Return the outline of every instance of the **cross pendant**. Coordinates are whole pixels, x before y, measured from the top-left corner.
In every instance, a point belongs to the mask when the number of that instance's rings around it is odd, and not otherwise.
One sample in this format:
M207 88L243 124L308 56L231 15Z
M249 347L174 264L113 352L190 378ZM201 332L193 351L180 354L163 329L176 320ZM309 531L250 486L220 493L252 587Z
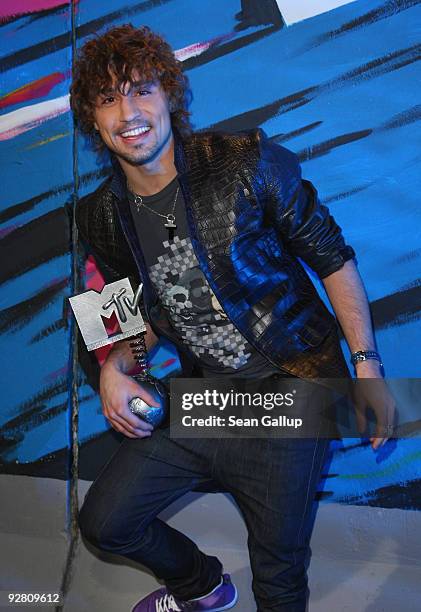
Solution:
M174 231L177 227L176 223L175 222L175 217L172 213L168 214L166 218L166 223L163 225L168 229L168 233L169 239L168 237L169 242L172 242L174 237Z
M137 212L140 212L140 210L143 204L143 200L142 197L137 194L134 194L134 200L137 210Z
M165 224L163 225L168 229L174 229L177 227L175 221L175 217L172 215L168 215L166 219L167 219Z

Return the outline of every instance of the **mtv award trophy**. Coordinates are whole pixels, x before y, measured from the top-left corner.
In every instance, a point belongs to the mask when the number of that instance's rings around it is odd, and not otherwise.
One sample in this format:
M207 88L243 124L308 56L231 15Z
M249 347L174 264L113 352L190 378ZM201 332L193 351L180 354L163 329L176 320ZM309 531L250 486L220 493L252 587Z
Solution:
M92 289L69 298L70 303L88 351L91 351L116 341L133 337L133 341L129 344L136 362L140 368L140 373L133 376L136 381L149 392L159 405L158 407L148 405L145 401L138 397L134 397L129 403L129 407L132 412L155 427L159 425L165 417L167 406L167 394L163 385L151 375L147 357L147 351L144 337L146 329L138 304L143 286L139 286L135 294L128 278L105 285L100 293ZM109 335L103 321L110 321L111 317L118 323L118 330Z

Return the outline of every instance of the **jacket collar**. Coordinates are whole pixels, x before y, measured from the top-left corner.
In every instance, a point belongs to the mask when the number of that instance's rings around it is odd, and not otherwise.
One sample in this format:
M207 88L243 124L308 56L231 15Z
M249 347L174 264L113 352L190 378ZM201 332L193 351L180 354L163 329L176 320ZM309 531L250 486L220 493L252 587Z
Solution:
M111 162L113 171L111 184L110 189L115 196L116 196L118 200L122 200L126 198L127 194L127 184L125 175L118 160L116 156L112 154L111 157Z

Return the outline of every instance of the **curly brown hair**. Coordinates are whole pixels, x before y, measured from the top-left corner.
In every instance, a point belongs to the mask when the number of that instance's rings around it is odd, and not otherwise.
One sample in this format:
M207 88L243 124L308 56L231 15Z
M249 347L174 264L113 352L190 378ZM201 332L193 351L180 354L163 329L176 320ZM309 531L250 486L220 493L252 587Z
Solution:
M76 123L83 133L90 137L96 149L103 149L102 142L94 127L94 107L99 93L111 86L113 79L117 79L115 84L121 91L126 83L133 84L133 75L136 70L145 81L159 81L169 100L172 127L177 129L182 136L191 133L190 114L187 109L191 98L187 76L183 73L181 63L176 58L169 44L160 36L145 26L136 29L131 23L112 28L85 43L81 48L73 70L73 78L70 90L70 103Z

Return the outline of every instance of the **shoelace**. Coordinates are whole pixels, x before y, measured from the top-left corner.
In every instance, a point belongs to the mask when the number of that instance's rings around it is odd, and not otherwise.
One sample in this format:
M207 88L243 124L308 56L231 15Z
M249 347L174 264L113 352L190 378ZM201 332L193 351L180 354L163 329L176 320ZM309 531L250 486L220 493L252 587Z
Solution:
M182 612L181 608L177 604L172 595L165 594L165 595L156 601L156 612Z

